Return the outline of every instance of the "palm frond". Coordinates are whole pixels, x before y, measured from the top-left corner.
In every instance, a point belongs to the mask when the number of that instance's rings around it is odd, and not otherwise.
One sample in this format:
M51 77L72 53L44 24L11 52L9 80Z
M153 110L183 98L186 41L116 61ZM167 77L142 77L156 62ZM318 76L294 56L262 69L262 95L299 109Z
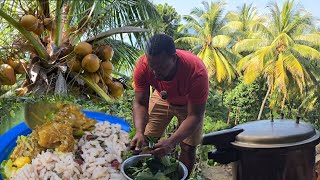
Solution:
M311 47L304 45L299 44L295 44L292 48L294 51L302 57L313 60L319 60L320 58L320 52L317 50Z
M212 38L212 46L214 47L221 48L225 48L229 45L231 41L231 37L224 35L218 35Z
M200 44L202 43L200 39L196 37L192 37L190 36L188 37L181 37L175 40L175 43L184 42L182 43L187 43L193 46L198 45L196 44Z
M230 60L227 60L225 55L222 52L218 51L217 52L218 56L219 56L223 63L225 67L226 72L227 70L227 76L222 80L228 79L229 84L233 79L234 79L236 75L235 70L231 64L230 65Z
M223 80L227 78L228 75L227 68L225 65L225 64L221 58L215 50L213 50L213 54L214 62L212 63L215 63L216 69L216 73L215 75L218 82L222 82Z
M241 58L237 64L237 70L240 72L245 69L245 68L247 65L249 60L252 59L253 55L254 57L254 53L253 53L251 54L250 54L242 58Z
M134 66L139 57L142 53L141 50L138 49L133 47L129 44L119 40L115 40L108 38L103 41L104 44L107 44L112 45L114 52L114 53L113 57L111 61L116 69L114 70L123 74L130 74L133 72Z
M284 92L287 92L287 86L289 82L288 75L287 77L286 69L284 65L284 58L282 53L280 53L276 62L275 67L274 74L275 72L275 86L281 89L283 93Z
M242 40L236 43L235 44L233 47L234 51L238 53L244 52L245 51L252 52L256 50L261 47L265 46L266 45L264 40L260 39L246 39Z
M201 32L203 28L201 24L193 17L189 15L184 16L183 18L187 23L183 25L182 24L183 29L187 30L187 31L191 29L192 30L193 30L197 33ZM182 31L182 28L181 29Z
M301 92L302 92L304 85L305 87L304 74L303 67L301 65L298 59L297 59L291 54L287 56L285 56L283 61L284 65L289 72L291 73L294 79L297 83L299 87L300 91Z
M211 49L207 47L203 48L202 48L200 52L197 55L204 63L208 71L208 76L211 77L211 76L216 74L216 65L214 61L214 57L212 49Z
M306 43L311 45L314 46L319 47L320 45L320 34L316 33L312 33L314 34L301 34L297 36L294 37L294 40L299 41L306 42Z
M233 51L231 50L233 49L225 48L220 48L219 50L229 62L229 63L235 67L235 66L242 57L242 55ZM236 69L238 68L233 68Z
M255 81L257 77L259 77L261 73L261 69L259 65L261 61L264 61L258 56L254 56L253 58L248 61L244 64L244 81L246 84L250 84L254 82Z
M307 29L304 27L307 27L311 22L311 17L309 15L305 15L302 17L297 17L294 21L287 25L283 31L285 33L290 34L294 34L297 29L298 31L299 27L302 27L303 29Z
M269 28L262 23L260 22L255 22L251 24L252 30L255 30L262 33L263 34L268 38L266 39L270 39L274 37L273 33L269 30L271 29Z
M226 19L228 19L230 21L238 21L239 17L239 14L236 12L230 11L232 12L228 12L226 15Z
M137 27L127 26L123 26L125 27L116 28L109 30L105 32L103 32L99 34L94 37L90 38L87 40L86 41L90 43L94 41L96 42L108 37L109 37L116 34L129 33L143 32L147 32L149 30Z
M224 26L220 29L223 30L228 30L235 31L243 29L243 25L244 26L242 22L240 21L231 21L229 22Z

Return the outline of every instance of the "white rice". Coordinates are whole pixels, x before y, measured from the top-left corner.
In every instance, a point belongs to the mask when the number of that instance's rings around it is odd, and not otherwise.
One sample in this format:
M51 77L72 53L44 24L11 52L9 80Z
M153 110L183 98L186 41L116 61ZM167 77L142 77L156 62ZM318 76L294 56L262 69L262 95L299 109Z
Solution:
M108 122L100 122L95 125L95 129L91 132L88 132L79 140L75 149L81 149L82 152L81 157L85 161L80 165L75 161L75 153L62 153L50 150L43 152L33 159L31 164L28 164L19 169L10 179L20 180L24 179L25 180L65 180L69 179L74 180L87 180L91 179L104 180L120 180L125 178L121 173L119 169L111 166L111 161L116 160L120 163L122 162L121 153L127 149L125 144L129 142L128 133L120 129L120 125L112 125ZM96 137L92 140L87 140L87 135L93 135Z

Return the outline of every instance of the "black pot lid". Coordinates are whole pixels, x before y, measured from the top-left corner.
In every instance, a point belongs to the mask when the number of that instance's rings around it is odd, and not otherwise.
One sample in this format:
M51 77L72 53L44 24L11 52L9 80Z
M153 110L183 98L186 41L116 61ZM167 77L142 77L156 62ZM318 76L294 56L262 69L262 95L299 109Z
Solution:
M252 148L277 148L295 146L309 143L314 141L319 140L319 132L315 130L314 126L309 123L303 122L301 121L297 124L295 120L273 120L275 121L267 120L258 120L236 126L233 128L241 128L245 130L243 132L236 136L236 140L232 144L237 147Z

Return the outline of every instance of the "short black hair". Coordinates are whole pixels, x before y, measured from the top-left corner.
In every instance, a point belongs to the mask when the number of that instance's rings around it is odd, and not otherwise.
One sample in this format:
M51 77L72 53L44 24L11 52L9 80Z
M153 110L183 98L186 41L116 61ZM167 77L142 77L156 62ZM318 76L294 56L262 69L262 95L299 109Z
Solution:
M156 56L162 53L162 52L166 52L168 55L172 55L176 53L176 50L173 38L171 36L164 34L155 34L155 35L151 37L147 43L145 53L149 56Z

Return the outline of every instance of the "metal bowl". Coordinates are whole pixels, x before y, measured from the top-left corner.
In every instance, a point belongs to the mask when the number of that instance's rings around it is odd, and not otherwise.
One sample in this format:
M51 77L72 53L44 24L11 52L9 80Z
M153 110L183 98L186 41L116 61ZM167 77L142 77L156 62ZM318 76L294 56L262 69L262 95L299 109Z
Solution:
M127 159L122 163L121 167L121 171L124 176L129 180L134 180L128 176L125 172L125 170L129 167L136 166L139 160L139 159L147 157L152 156L151 154L143 154L139 155L133 156ZM183 163L179 161L179 167L178 171L179 173L179 177L181 180L185 180L187 178L188 172L187 168L186 167Z

